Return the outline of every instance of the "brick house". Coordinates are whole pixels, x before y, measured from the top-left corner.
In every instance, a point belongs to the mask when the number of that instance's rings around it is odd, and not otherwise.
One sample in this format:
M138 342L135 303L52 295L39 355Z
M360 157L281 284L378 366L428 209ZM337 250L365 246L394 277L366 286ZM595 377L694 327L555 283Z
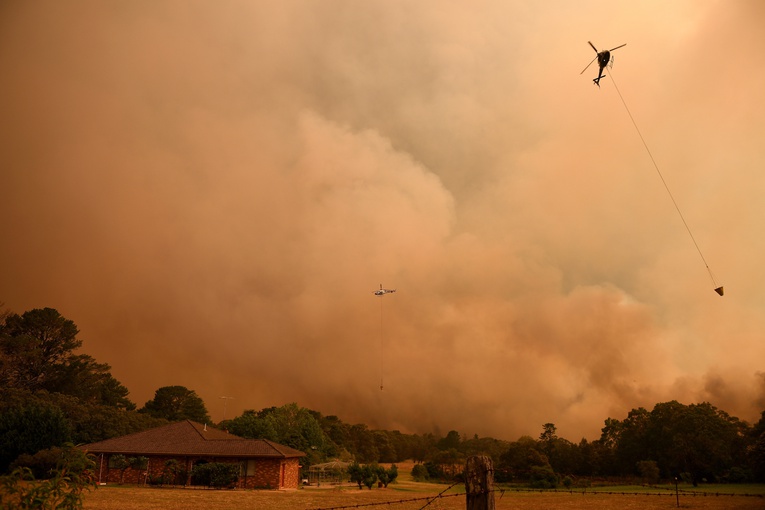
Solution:
M85 445L83 449L96 456L98 483L124 483L141 484L164 477L176 485L191 485L191 470L197 464L210 462L231 463L240 465L240 473L237 487L251 489L297 489L299 485L299 461L305 454L295 449L266 440L242 438L208 426L187 420L140 432ZM120 455L128 459L146 458L143 464L136 463L128 467L118 465Z

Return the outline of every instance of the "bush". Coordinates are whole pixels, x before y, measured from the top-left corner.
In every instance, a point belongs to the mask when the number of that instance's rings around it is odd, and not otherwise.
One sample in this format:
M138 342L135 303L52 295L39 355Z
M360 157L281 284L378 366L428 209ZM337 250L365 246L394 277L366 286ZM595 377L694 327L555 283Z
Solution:
M643 481L643 483L656 485L659 481L660 475L660 471L657 462L650 460L645 460L637 462L637 468L640 475Z
M226 463L206 463L195 466L192 470L191 474L192 484L218 488L231 487L235 485L239 477L240 466L238 464Z
M732 467L727 474L726 479L727 483L748 483L752 481L753 477L750 471L740 467Z
M62 449L57 466L51 471L49 480L37 482L30 467L18 467L9 475L0 477L0 508L7 509L78 510L82 508L82 493L96 486L95 471L95 462L80 450L71 445L65 445Z
M557 487L558 481L558 477L552 468L549 466L532 466L530 476L530 486L536 488L551 489Z
M420 464L416 464L411 471L411 475L414 481L419 482L423 482L429 480L429 474L427 469L424 465Z
M84 471L92 468L93 461L82 451L70 444L60 447L54 447L39 451L33 455L25 454L20 455L11 465L11 469L20 468L28 468L36 480L47 479L53 478L60 467L65 464L68 471L80 474Z

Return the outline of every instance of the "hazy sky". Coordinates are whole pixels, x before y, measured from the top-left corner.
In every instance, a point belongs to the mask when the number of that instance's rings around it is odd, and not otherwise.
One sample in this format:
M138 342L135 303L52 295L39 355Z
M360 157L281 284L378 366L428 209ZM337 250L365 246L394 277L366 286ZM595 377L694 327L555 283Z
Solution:
M229 395L227 415L293 402L354 423L412 432L457 431L514 440L553 421L562 437L597 439L606 417L623 419L630 409L675 399L687 404L706 401L751 422L765 409L765 93L765 3L758 0L473 2L372 0L260 1L3 1L0 5L0 162L0 301L15 312L51 306L78 325L85 352L108 364L140 407L163 385L183 385L200 393L217 422ZM614 87L615 80L725 297L720 297ZM578 74L595 55L587 40L604 50L618 45L612 75L594 87L595 67ZM399 292L380 298L372 294L380 283Z

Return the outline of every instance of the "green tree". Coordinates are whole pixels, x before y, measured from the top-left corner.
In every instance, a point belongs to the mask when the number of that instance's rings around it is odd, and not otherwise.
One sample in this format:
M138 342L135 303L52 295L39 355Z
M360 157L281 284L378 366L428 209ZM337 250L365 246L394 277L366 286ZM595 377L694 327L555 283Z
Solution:
M632 475L636 474L635 470L638 462L652 457L652 439L650 435L652 416L646 409L640 407L629 412L626 419L621 423L616 450L617 474L624 475Z
M531 476L532 468L537 467L550 467L548 458L541 452L537 441L529 436L523 436L516 441L511 443L505 453L500 456L499 462L497 468L499 478L505 481L522 480L528 480Z
M726 472L733 466L734 456L738 456L737 445L741 429L739 421L708 403L694 404L686 406L675 401L657 404L651 413L651 426L649 434L654 452L654 456L666 475L686 472L690 474L692 483L696 484L704 478L712 480Z
M29 310L22 315L10 314L0 323L0 386L30 391L45 390L52 392L69 394L93 404L108 405L124 409L134 409L135 405L127 398L128 390L111 375L109 365L96 362L92 357L84 354L76 355L72 352L83 344L77 337L78 331L73 321L64 318L53 308Z
M379 452L376 445L374 433L368 429L367 425L361 424L355 424L350 427L349 434L349 450L359 462L376 462L379 458Z
M378 466L372 464L368 464L363 466L361 471L363 484L365 486L370 490L378 480Z
M156 390L154 398L146 402L143 408L138 411L156 418L162 418L172 422L186 420L190 420L201 423L210 423L211 421L203 400L197 395L195 391L190 390L183 386L166 386Z
M0 357L2 357L0 383L6 386L33 390L44 387L51 366L63 362L73 350L81 346L82 342L76 338L78 331L75 323L62 317L54 308L29 310L22 315L12 314L6 317L0 329Z
M392 463L391 467L386 469L384 466L377 466L377 479L382 483L385 488L387 488L389 484L393 482L397 479L398 475L398 469L396 465Z
M391 440L390 435L387 431L381 430L375 430L373 433L375 440L375 446L378 451L378 461L380 462L391 463L397 461L397 455L396 450Z
M658 465L655 461L649 460L644 460L637 463L637 469L644 483L654 485L658 483L660 478L660 471Z
M110 457L110 467L120 470L120 485L124 483L124 476L127 469L131 467L131 463L126 456L121 454L117 454Z
M276 430L274 417L271 414L263 416L253 410L245 410L243 414L226 422L226 429L233 434L246 438L257 439L264 439L277 442L279 438Z
M349 479L352 482L357 483L359 489L361 489L364 481L363 472L362 466L358 462L354 462L349 465L347 471L348 471Z
M546 466L533 466L530 472L529 483L531 487L550 489L557 487L558 483L558 477L550 465Z
M63 362L49 367L49 372L43 387L49 391L62 393L76 397L87 403L103 405L130 410L135 409L135 404L128 399L129 390L115 379L110 372L111 367L107 364L97 363L95 359L88 355L82 354L68 356Z
M454 430L450 430L445 437L439 440L436 447L440 450L451 450L449 449L459 450L461 442L461 438L459 432Z
M429 480L429 474L427 468L422 464L417 464L412 468L411 473L412 479L417 482L423 482Z
M56 446L60 446L71 441L71 428L65 417L59 408L53 405L34 401L27 404L23 404L4 409L0 416L0 472L6 472L10 464L21 454L33 454L39 451Z

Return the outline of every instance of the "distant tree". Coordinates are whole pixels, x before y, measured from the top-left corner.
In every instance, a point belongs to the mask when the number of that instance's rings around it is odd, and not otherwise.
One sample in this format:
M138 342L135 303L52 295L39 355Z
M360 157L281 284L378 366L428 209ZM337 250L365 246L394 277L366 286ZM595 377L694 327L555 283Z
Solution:
M352 482L357 483L359 489L361 489L364 481L362 466L358 462L354 462L349 465L347 471L348 471L349 479Z
M226 422L226 429L233 434L246 438L257 439L264 439L278 442L279 437L275 427L275 420L272 414L262 416L254 410L245 410L243 414Z
M411 453L412 451L411 459L420 463L425 462L436 449L437 438L432 433L428 433L421 436L415 435L412 440Z
M761 482L765 482L765 411L763 411L760 420L755 424L750 433L750 444L747 449L747 461L755 481Z
M741 430L739 421L708 403L692 404L688 406L673 401L656 405L651 413L651 439L657 461L667 474L683 472L688 472L694 485L703 479L713 480L733 467L734 457L740 453L736 451L737 441Z
M479 438L476 434L473 438L463 441L460 446L460 451L467 457L478 455L486 455L492 458L494 464L496 465L502 453L506 451L510 442L488 437Z
M499 477L505 481L524 480L528 480L531 476L532 468L537 467L550 467L548 458L541 452L537 441L529 436L523 436L516 441L511 443L506 452L501 455L497 468Z
M550 465L546 466L533 466L531 469L529 481L530 486L536 488L547 488L551 489L557 487L558 483L558 477Z
M375 441L375 445L378 452L378 461L388 463L396 462L397 458L396 450L390 438L390 434L386 431L382 430L375 430L373 433Z
M321 427L325 434L333 444L338 446L343 447L349 442L350 432L350 425L343 422L336 416L332 415L328 416L321 416L320 413L317 419Z
M438 465L443 478L448 480L452 479L457 475L462 472L465 461L465 456L459 451L453 448L446 450L440 450L431 456L431 463ZM432 478L436 477L432 471L430 474Z
M427 468L422 464L417 464L412 467L411 473L412 479L417 482L423 482L428 480L429 476Z
M384 466L377 466L377 476L378 480L382 483L385 488L387 488L389 484L393 482L397 479L398 475L398 469L396 465L392 463L391 467L386 469Z
M655 461L648 460L638 462L637 469L644 483L649 484L658 484L660 477L660 471L658 465Z
M543 431L540 435L539 440L542 443L548 443L553 441L558 438L557 433L557 427L552 423L545 423L543 426Z
M371 490L372 488L378 480L378 466L373 464L367 464L362 467L362 479L364 486Z
M451 450L449 449L459 450L461 442L461 438L459 432L454 430L450 430L445 437L438 441L437 445L436 445L439 450Z
M186 420L190 420L201 423L210 423L211 421L203 400L194 391L182 386L166 386L158 389L155 393L155 397L151 400L147 401L143 408L138 411L156 418L162 418L172 422Z
M645 409L641 407L629 412L626 419L620 424L618 438L615 451L617 463L616 467L618 475L635 475L637 463L648 458L657 458L652 456L652 439L649 433L652 420L651 414Z
M350 427L349 433L350 451L359 462L368 462L366 463L376 462L379 458L379 452L376 445L374 433L368 429L367 425L361 424L355 424Z

